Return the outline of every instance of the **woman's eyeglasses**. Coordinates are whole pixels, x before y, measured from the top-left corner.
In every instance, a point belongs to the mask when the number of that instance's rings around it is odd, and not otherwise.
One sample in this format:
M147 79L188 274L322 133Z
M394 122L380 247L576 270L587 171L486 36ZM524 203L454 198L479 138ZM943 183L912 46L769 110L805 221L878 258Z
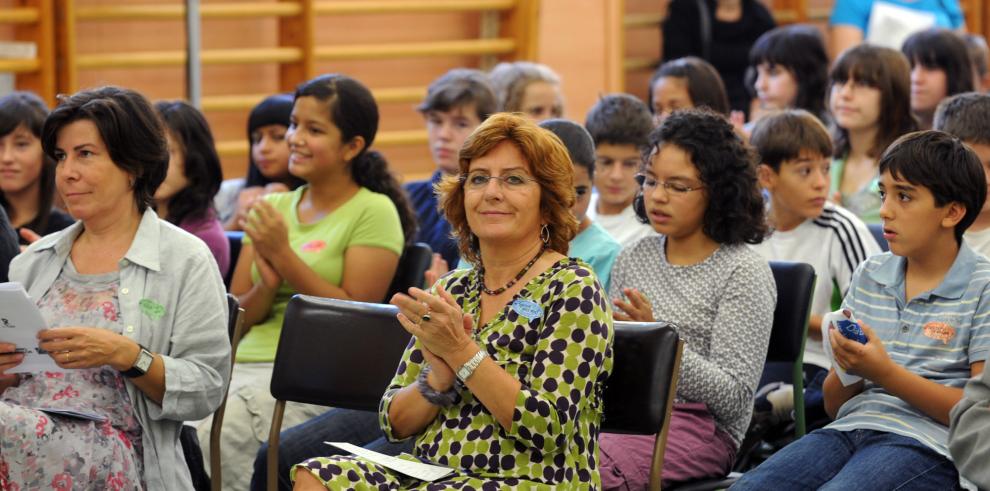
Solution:
M502 187L510 190L521 189L531 182L535 182L537 180L520 173L509 173L503 176L493 176L483 172L477 171L461 176L461 180L465 188L472 190L480 190L486 188L492 179L497 180Z
M703 189L704 185L689 185L679 181L663 181L645 174L636 174L635 179L644 191L654 191L658 185L663 187L666 192L678 195L683 195L693 191Z

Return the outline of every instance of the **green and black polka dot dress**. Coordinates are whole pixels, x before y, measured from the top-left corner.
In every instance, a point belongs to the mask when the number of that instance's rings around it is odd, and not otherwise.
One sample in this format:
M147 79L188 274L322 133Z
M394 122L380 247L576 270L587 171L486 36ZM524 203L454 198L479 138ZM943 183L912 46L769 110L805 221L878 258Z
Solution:
M296 466L292 471L307 470L332 489L464 489L599 489L600 481L597 468L599 427L602 413L602 391L612 365L612 313L609 300L589 266L577 259L562 259L528 283L500 314L476 331L476 337L494 361L523 384L517 397L511 429L506 431L477 399L464 386L459 387L460 402L440 411L435 420L416 437L415 459L457 469L453 476L431 483L422 482L353 456L311 459ZM387 412L395 392L416 382L417 376L426 365L418 343L413 339L380 406L380 423L387 436L393 438ZM477 270L456 270L440 280L465 311L477 317L480 307L480 281Z

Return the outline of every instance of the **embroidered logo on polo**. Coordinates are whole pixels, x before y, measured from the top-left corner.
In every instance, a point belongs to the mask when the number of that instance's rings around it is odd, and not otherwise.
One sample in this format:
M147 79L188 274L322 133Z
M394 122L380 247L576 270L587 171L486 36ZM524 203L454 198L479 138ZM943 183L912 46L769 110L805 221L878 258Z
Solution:
M543 313L542 307L534 301L523 299L517 299L512 303L511 307L517 314L530 320L536 319L542 317Z
M314 253L322 251L327 245L325 241L317 239L304 243L300 248L301 251L304 252Z
M940 340L944 344L948 344L949 342L956 334L956 329L944 322L939 322L933 321L925 324L923 328L923 332L925 336L931 339Z

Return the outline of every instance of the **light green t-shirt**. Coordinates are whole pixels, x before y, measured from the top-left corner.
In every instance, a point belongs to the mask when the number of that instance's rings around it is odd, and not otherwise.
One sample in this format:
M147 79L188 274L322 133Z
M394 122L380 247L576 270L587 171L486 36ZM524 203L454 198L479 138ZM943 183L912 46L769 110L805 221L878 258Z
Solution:
M315 223L305 224L298 221L297 206L309 186L302 186L291 192L272 194L265 197L285 219L291 247L298 256L325 281L339 286L342 282L345 253L350 246L380 247L401 255L404 243L404 237L398 213L393 203L387 196L361 188L356 195L337 209ZM236 362L273 362L287 304L292 295L297 293L284 281L277 293L267 318L250 329L240 342L236 358ZM261 281L256 267L252 265L251 275L254 282ZM250 244L250 239L245 234L244 243Z
M864 222L868 224L882 223L879 212L881 203L879 195L879 182L877 176L859 190L851 194L842 194L840 205L852 212ZM832 160L831 167L831 193L840 192L846 158L837 158Z

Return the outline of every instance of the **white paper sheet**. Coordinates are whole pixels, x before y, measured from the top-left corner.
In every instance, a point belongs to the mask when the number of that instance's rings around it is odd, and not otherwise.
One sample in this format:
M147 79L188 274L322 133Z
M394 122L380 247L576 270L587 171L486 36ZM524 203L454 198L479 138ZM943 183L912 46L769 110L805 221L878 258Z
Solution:
M905 40L912 34L935 26L937 17L933 13L912 9L881 1L875 1L872 7L867 32L866 41L875 45L892 48L899 51Z
M446 467L415 462L386 455L343 442L323 442L328 444L398 472L421 480L431 482L448 476L454 473L454 469Z
M822 326L827 329L823 331L822 342L824 351L827 358L831 361L831 365L843 385L848 386L860 381L862 377L848 373L838 365L835 359L829 338L831 330L837 330L836 321L846 318L841 311L826 313L822 320Z
M53 359L45 352L38 347L37 332L48 328L34 301L30 299L19 282L0 283L0 341L14 344L19 352L25 353L25 357L20 365L6 371L7 374L18 373L61 372L66 371L56 365Z

